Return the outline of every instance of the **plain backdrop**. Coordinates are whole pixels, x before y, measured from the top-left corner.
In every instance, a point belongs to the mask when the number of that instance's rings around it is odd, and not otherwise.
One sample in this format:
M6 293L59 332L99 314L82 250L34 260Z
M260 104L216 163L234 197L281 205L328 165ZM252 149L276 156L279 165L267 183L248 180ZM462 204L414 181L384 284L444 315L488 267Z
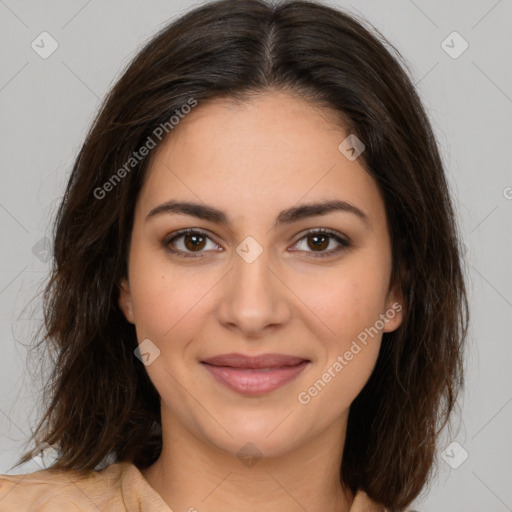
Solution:
M440 448L438 476L412 507L423 512L463 511L512 512L512 379L511 375L512 251L511 227L512 197L511 155L512 151L512 1L372 0L347 2L332 0L329 4L362 15L381 31L408 61L412 77L428 111L443 154L465 246L471 310L471 324L466 362L467 384L460 401L461 413L451 434L447 433ZM0 229L0 300L1 344L0 367L0 474L9 472L37 419L40 383L28 373L26 356L32 333L41 318L39 299L27 304L40 288L49 268L48 241L52 217L61 198L72 163L102 99L141 44L171 19L198 4L183 0L125 1L73 0L47 1L0 0L0 142L1 146ZM30 472L41 469L34 461L10 473ZM32 364L33 373L43 375L42 362ZM50 56L43 55L57 45Z

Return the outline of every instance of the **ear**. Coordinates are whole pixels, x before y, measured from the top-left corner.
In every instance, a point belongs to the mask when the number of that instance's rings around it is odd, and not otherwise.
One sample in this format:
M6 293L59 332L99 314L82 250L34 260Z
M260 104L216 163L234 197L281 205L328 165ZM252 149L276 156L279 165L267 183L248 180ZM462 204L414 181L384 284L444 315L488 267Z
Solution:
M399 280L391 287L386 300L384 315L385 315L385 325L382 332L391 332L397 329L402 324L404 313L404 299Z
M120 285L120 290L119 294L118 301L119 306L128 322L135 324L134 317L130 289L129 284L127 278L122 278Z

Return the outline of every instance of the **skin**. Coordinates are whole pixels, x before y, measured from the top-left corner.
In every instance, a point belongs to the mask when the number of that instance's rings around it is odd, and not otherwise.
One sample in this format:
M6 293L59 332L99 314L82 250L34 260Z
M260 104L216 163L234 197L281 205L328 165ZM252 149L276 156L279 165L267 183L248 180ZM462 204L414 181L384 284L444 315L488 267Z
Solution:
M377 359L383 332L395 331L403 319L398 310L360 352L305 405L299 402L298 394L308 390L351 346L357 336L403 299L391 285L391 246L384 204L377 184L358 162L347 159L337 147L348 135L332 112L315 107L294 95L272 91L239 104L226 100L200 104L178 125L154 154L137 201L129 254L128 277L123 280L118 302L128 321L135 324L139 343L148 338L161 353L145 368L161 397L163 448L160 458L142 474L174 511L348 511L355 496L338 479L350 405L370 377ZM204 358L234 352L253 355L274 352L310 359L308 367L286 385L259 397L241 395L217 382L200 362ZM299 220L288 225L277 225L278 212L300 204L333 199L349 202L367 214L368 224L352 213L336 211ZM228 226L182 214L164 213L147 218L149 211L171 199L203 203L224 211L230 222ZM171 253L165 245L171 234L188 227L208 232L197 250L186 236L174 240L174 248L193 255L189 258ZM305 233L306 229L330 228L351 241L349 247L343 247L333 238L328 238L319 250ZM235 251L248 235L254 238L264 251L250 264ZM249 468L236 455L248 441L258 448L261 458ZM317 255L338 247L342 250L324 258Z

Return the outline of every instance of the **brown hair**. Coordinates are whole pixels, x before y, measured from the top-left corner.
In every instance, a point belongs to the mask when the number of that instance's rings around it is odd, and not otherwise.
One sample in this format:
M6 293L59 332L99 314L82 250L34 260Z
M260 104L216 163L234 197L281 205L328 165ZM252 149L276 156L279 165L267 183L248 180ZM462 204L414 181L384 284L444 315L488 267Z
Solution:
M392 282L399 282L405 298L404 322L396 331L384 334L377 364L367 384L351 405L340 477L354 492L361 488L374 500L396 510L408 506L427 483L434 460L439 431L446 425L463 382L463 345L467 330L468 307L462 270L460 243L442 161L427 117L400 55L377 31L351 15L313 1L267 2L263 0L223 0L196 7L158 33L138 54L107 96L76 160L55 223L53 268L44 296L45 325L42 341L57 360L45 388L46 412L31 439L54 446L59 454L51 469L93 470L106 461L131 461L142 469L157 460L161 449L160 404L158 393L133 351L137 346L135 330L125 319L118 306L119 282L127 273L126 258L137 195L150 159L146 157L127 171L126 163L157 129L193 100L201 104L213 98L245 99L265 91L288 91L339 114L367 148L359 159L382 191L389 223L393 258ZM37 451L29 450L18 465L28 461Z

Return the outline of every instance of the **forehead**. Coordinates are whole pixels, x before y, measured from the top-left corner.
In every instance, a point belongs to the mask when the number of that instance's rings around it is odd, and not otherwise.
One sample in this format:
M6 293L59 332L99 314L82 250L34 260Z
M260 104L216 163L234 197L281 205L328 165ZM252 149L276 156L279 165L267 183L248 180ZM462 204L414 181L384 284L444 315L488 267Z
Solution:
M259 216L263 213L314 200L340 199L355 203L371 215L383 215L383 205L380 192L374 180L357 160L351 161L340 151L339 146L349 134L337 113L318 107L297 96L281 93L258 95L247 101L217 100L196 106L173 130L170 137L158 148L148 169L140 196L146 210L170 199L185 199L204 202L237 215Z

